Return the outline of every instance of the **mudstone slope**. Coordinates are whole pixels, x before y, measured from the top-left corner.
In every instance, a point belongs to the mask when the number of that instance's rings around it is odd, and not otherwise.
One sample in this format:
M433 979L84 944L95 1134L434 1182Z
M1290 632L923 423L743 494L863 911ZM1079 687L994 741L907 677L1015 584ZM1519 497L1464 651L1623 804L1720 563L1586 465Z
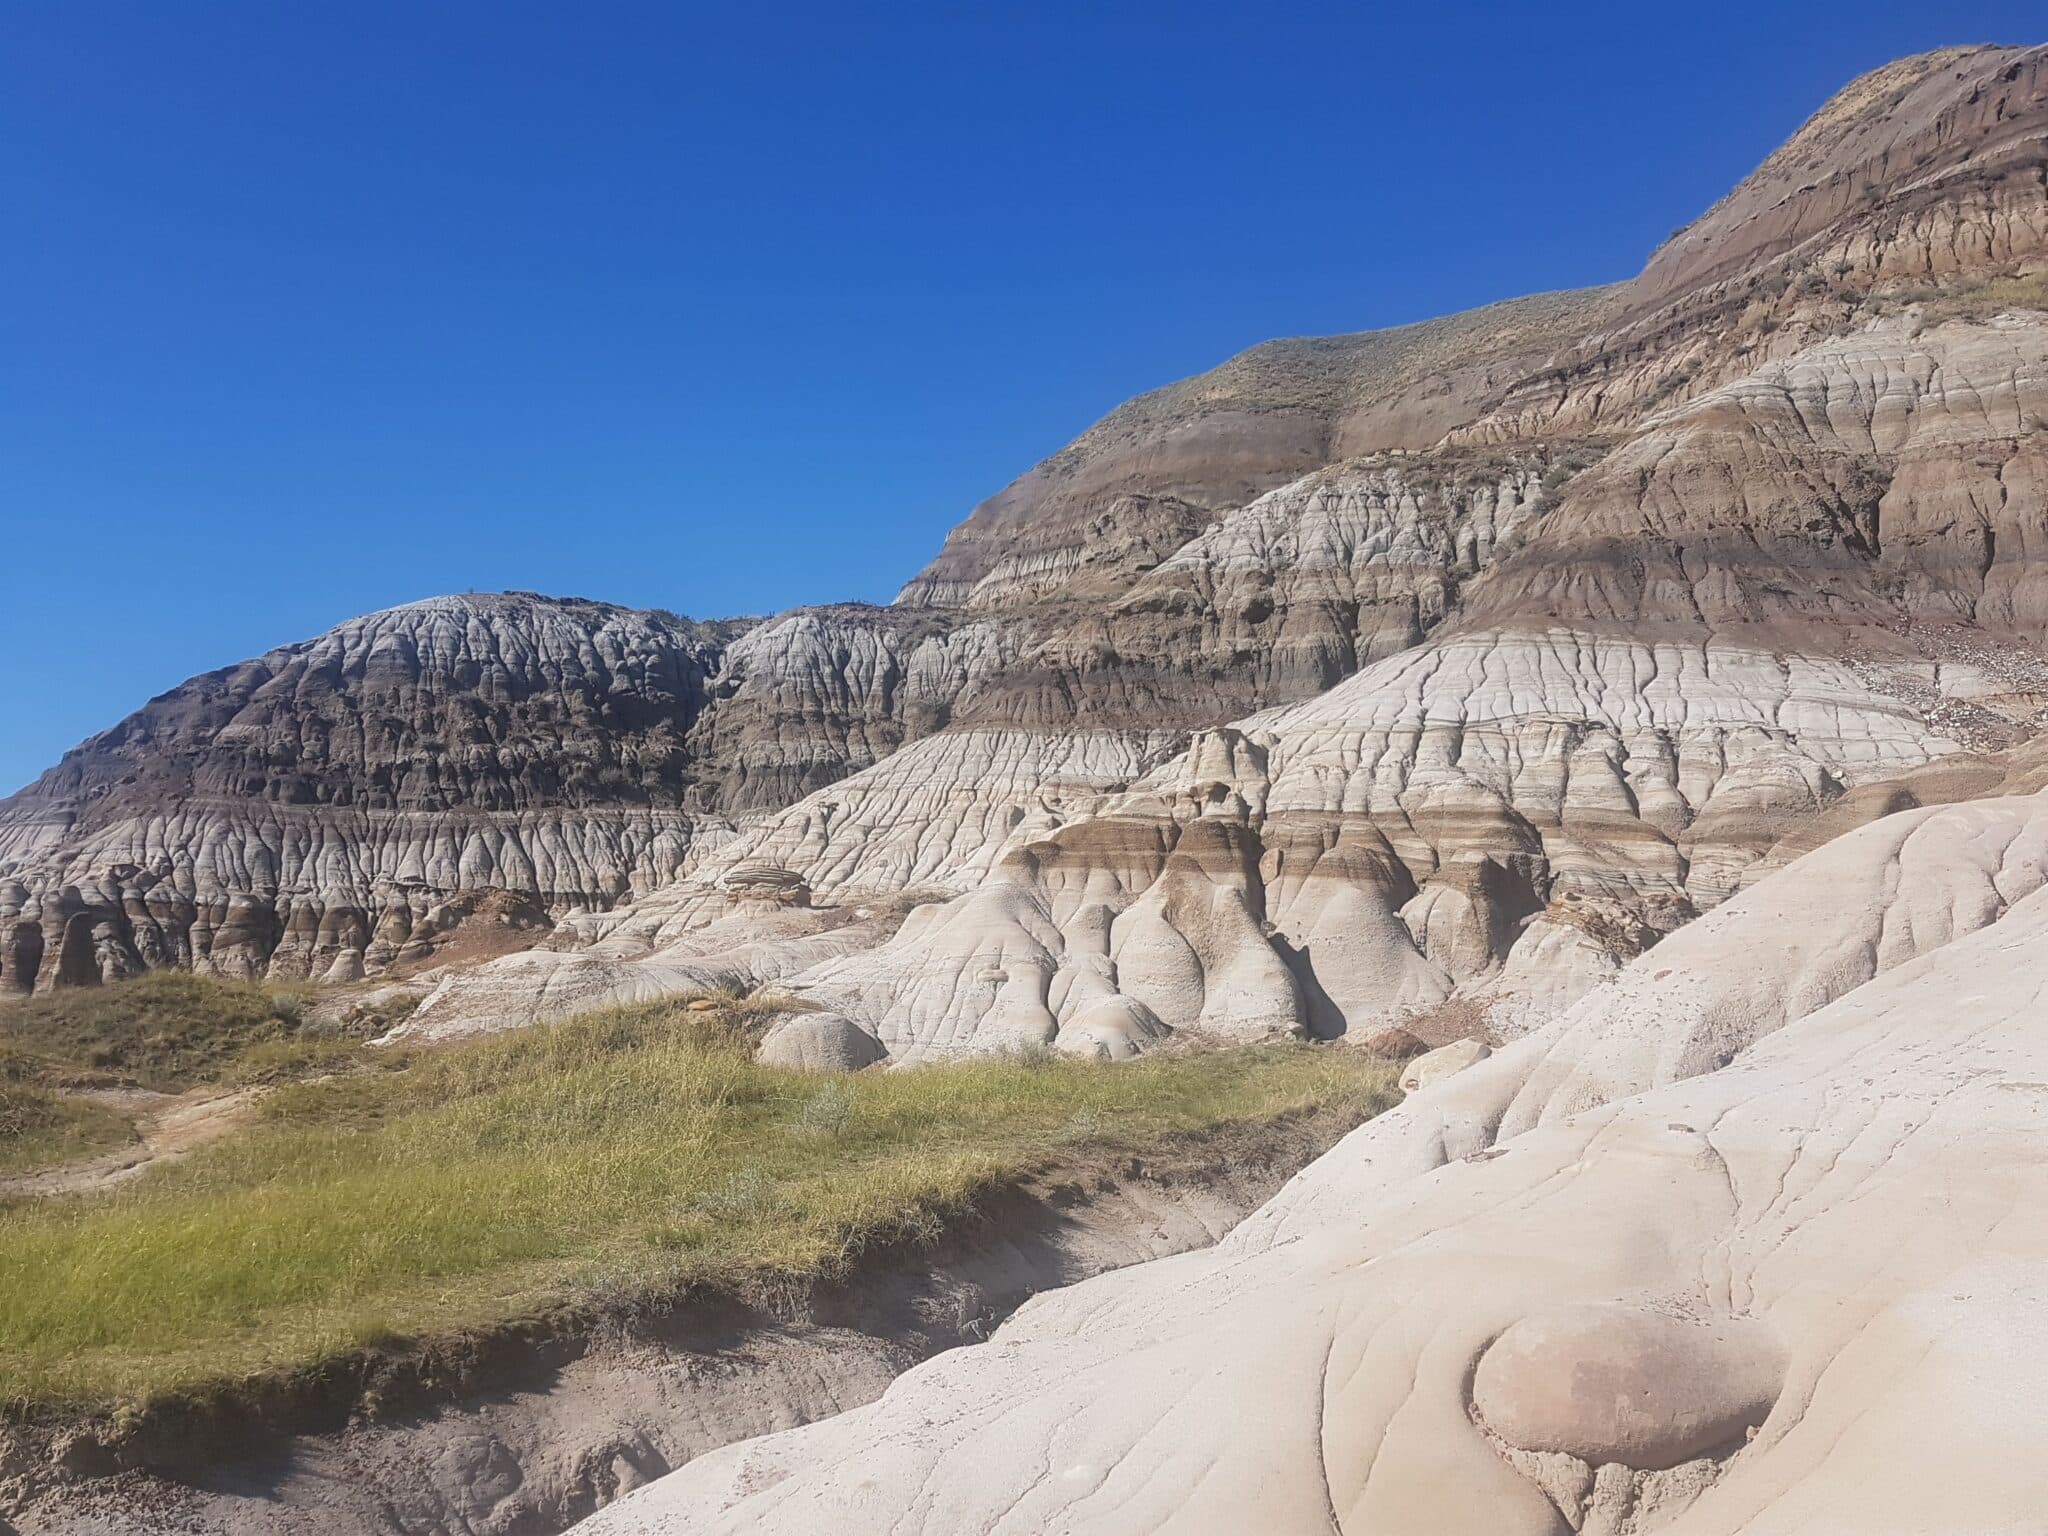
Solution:
M1277 349L1133 404L972 517L896 608L932 624L924 654L953 663L946 723L875 764L695 847L681 878L626 909L572 918L544 950L442 982L412 1027L438 1033L544 1016L551 984L587 998L659 967L665 984L789 985L873 1032L896 1061L1038 1045L1120 1057L1179 1035L1239 1041L1283 1032L1512 1037L1535 1027L1658 940L1809 847L1814 832L1965 792L1974 765L2030 736L2048 696L2040 551L2048 434L2048 248L2048 82L2041 50L1960 50L1903 63L1855 85L1629 284L1473 324L1308 349L1283 401ZM1483 357L1488 384L1444 403L1433 443L1353 452L1261 491L1226 476L1210 510L1154 435L1230 438L1305 401L1340 416L1387 387L1422 392L1463 348ZM843 952L760 944L738 965L721 934L745 909L720 883L723 870L760 861L800 874ZM1596 327L1527 364L1502 363L1531 335L1529 314ZM1130 478L1171 459L1171 483Z

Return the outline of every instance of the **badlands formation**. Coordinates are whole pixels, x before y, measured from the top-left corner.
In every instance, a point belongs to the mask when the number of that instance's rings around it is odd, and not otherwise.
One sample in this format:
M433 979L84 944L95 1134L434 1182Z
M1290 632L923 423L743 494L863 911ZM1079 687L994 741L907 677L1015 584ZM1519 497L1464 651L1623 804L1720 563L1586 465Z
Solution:
M1424 1047L1406 1105L1355 1133L1219 1246L1045 1295L983 1345L932 1360L864 1410L705 1456L598 1517L592 1531L1949 1532L2040 1529L2046 1516L2048 1036L2040 1030L2048 834L2037 733L2048 688L2048 49L1958 48L1859 79L1628 282L1361 336L1271 343L1125 406L975 511L895 601L712 624L520 594L414 603L184 684L90 742L0 809L0 987L78 986L169 963L240 975L388 980L423 997L401 1031L429 1039L551 1018L610 999L774 983L826 1011L771 1045L779 1060L851 1067L1039 1047L1103 1057L1288 1034Z
M591 1536L732 1532L1115 1533L1158 1530L1502 1536L2037 1531L2047 1506L2048 1350L2048 1048L2039 957L2048 936L2048 803L2031 794L1899 813L1815 851L1676 934L1544 1028L1423 1090L1346 1139L1214 1248L1113 1273L1033 1300L984 1346L950 1352L904 1375L875 1405L702 1457L588 1521Z

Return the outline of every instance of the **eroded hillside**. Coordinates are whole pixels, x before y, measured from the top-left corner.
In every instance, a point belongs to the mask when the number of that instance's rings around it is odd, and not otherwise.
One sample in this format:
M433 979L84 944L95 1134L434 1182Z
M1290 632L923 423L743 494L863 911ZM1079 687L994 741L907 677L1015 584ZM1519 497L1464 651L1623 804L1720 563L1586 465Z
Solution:
M1370 1030L1412 1015L1524 1030L1829 827L1888 803L1875 787L2024 738L2048 694L2039 563L2048 363L2048 54L1961 48L1902 62L1852 85L1744 183L1616 288L1523 300L1384 333L1269 344L1122 408L974 513L893 608L828 607L727 626L528 597L433 599L185 685L88 745L0 810L0 982L26 989L169 964L268 976L405 975L447 959L483 888L513 893L486 914L519 954L442 974L415 1027L451 1033L689 985L790 984L815 994L904 1058L1034 1042L1118 1055L1166 1037ZM733 873L785 870L805 901L762 903Z

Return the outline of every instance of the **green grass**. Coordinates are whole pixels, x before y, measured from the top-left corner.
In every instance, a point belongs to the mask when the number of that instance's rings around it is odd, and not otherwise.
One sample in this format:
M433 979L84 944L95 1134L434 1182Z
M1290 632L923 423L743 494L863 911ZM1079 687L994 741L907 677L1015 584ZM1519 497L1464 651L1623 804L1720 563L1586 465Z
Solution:
M265 1124L104 1195L0 1211L0 1399L36 1405L130 1402L272 1368L299 1366L390 1337L433 1337L585 1301L697 1282L740 1284L772 1272L830 1273L873 1241L932 1234L993 1184L1036 1167L1327 1105L1364 1117L1393 1098L1393 1069L1358 1052L1302 1045L1166 1055L1114 1066L1058 1058L990 1061L833 1079L753 1065L744 1018L661 1003L601 1011L560 1025L390 1057L391 1069L281 1086L264 1100Z
M58 1094L30 1083L8 1081L0 1069L0 1177L25 1173L72 1162L134 1141L135 1130L123 1116L88 1100Z

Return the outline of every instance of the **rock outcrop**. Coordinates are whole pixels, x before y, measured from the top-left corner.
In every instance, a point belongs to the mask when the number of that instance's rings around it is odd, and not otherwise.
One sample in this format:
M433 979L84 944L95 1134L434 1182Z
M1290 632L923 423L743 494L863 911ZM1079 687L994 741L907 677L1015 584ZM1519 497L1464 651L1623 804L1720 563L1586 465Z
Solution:
M898 603L994 610L1059 588L1071 575L1099 569L1104 548L1133 550L1137 566L1164 554L1213 517L1324 464L1391 449L1426 449L1474 418L1499 392L1608 319L1622 296L1617 288L1534 296L1410 326L1347 336L1279 340L1251 349L1210 372L1132 400L981 506L949 537L939 557L904 588Z
M1654 416L1566 480L1496 468L1458 499L1406 493L1417 478L1398 460L1318 473L1232 513L1134 586L1102 623L1165 608L1163 589L1213 620L1245 572L1286 574L1261 586L1304 644L1269 647L1274 675L1330 669L1335 686L1194 737L1187 750L1140 772L1149 751L1102 758L1130 736L1010 732L1011 770L984 733L957 727L821 792L705 858L773 857L837 900L918 888L957 895L911 919L891 942L783 978L873 1031L899 1060L1063 1042L1123 1055L1174 1032L1221 1040L1387 1028L1454 1002L1477 1005L1479 1031L1505 1039L1534 1027L1684 921L1724 900L1834 807L1933 763L1982 760L2031 730L2048 695L2029 541L2037 542L2047 437L2027 424L2048 409L2048 322L2018 313L1980 321L1883 318ZM718 912L691 880L642 901L631 921L673 938ZM1463 589L1450 618L1372 658L1377 617L1392 608L1406 625L1453 580ZM1056 767L1084 748L1107 766L1076 781Z
M531 597L442 599L373 617L173 691L0 807L0 986L78 983L158 964L335 978L432 960L480 888L516 892L556 926L539 949L443 982L421 1020L468 1028L579 1002L711 974L801 986L908 1058L1028 1043L1123 1055L1176 1032L1227 1038L1416 1026L1420 1038L1525 1033L1680 925L1796 853L1811 829L1863 820L1901 776L1987 758L2026 738L2048 698L2040 510L2048 487L2048 51L1972 48L1909 59L1854 84L1626 285L1518 301L1386 333L1270 344L1123 408L975 512L891 609L844 605L719 626ZM705 944L802 890L817 915L739 941L740 964ZM785 896L747 889L746 865L787 872Z
M2037 1148L2048 1129L2048 1036L2039 1025L2048 925L2048 803L2029 797L1896 814L1804 857L1666 941L1542 1030L1434 1082L1348 1138L1214 1249L1041 1296L981 1347L938 1358L898 1380L876 1405L704 1457L589 1521L591 1536L692 1532L1358 1531L1726 1533L2026 1530L2048 1498L2037 1442L2048 1422L2030 1383L2048 1364L2042 1288L2048 1204Z
M224 974L306 976L384 968L430 942L451 899L489 887L522 892L550 912L611 901L670 879L695 835L687 735L706 704L721 631L603 605L517 595L436 599L355 620L321 637L185 683L73 752L34 785L0 806L0 988L86 982L157 964L195 965Z

